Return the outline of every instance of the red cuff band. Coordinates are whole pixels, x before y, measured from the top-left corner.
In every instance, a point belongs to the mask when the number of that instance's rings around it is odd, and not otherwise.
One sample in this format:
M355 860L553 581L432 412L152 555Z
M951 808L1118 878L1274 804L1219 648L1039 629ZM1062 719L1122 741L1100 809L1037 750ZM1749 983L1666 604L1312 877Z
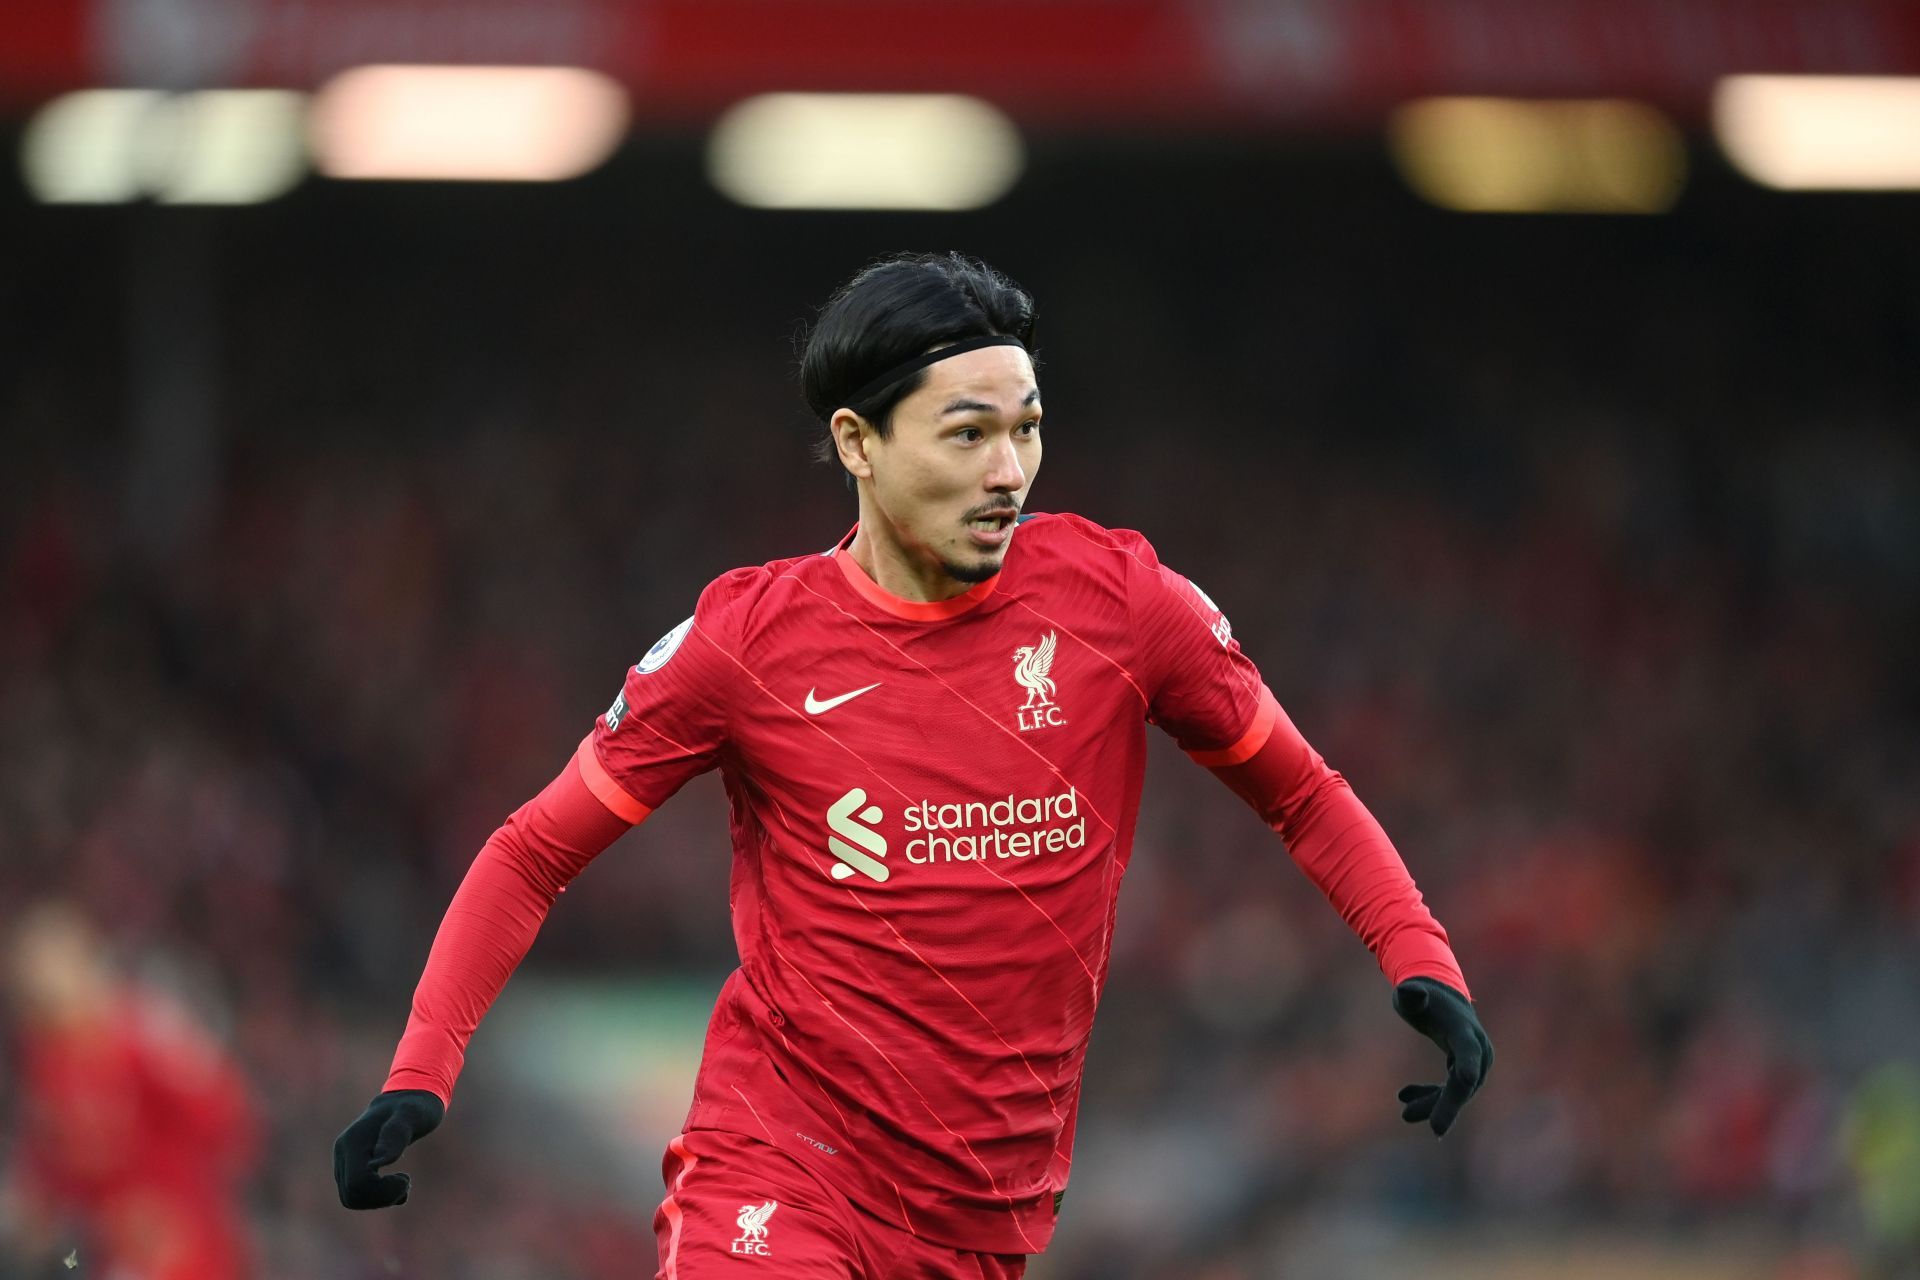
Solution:
M575 760L583 781L595 797L613 814L631 825L638 825L652 812L651 808L637 801L615 782L598 760L590 734L583 738L575 755Z
M1280 712L1279 704L1270 690L1263 685L1259 704L1251 724L1240 738L1229 747L1208 751L1189 751L1190 757L1200 765L1213 768L1240 764L1257 754L1268 741Z

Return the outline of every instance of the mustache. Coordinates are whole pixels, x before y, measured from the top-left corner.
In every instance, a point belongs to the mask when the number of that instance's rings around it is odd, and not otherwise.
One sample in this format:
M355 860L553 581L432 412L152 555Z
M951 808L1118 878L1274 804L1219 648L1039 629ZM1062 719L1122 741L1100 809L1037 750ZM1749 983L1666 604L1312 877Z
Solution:
M962 522L984 517L1004 515L1017 518L1019 511L1018 505L1010 501L991 504L977 509L964 518Z

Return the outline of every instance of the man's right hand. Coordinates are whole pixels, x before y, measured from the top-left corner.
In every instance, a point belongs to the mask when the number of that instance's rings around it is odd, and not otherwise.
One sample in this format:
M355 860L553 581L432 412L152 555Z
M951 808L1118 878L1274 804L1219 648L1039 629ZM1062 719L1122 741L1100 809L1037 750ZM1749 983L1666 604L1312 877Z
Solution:
M404 1204L409 1196L410 1178L407 1173L382 1174L378 1171L398 1159L407 1146L430 1133L443 1120L445 1107L434 1093L418 1090L395 1090L376 1095L361 1116L337 1137L333 1150L334 1173L342 1205L350 1209L372 1209Z

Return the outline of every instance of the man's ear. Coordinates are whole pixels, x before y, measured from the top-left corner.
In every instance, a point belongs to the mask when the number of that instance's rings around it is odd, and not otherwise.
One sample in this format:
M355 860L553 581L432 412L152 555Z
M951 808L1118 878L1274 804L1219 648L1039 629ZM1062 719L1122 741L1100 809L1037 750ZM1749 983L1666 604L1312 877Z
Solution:
M871 424L849 408L835 410L829 424L836 452L850 476L862 479L871 478L872 468L868 453L869 444L878 437Z

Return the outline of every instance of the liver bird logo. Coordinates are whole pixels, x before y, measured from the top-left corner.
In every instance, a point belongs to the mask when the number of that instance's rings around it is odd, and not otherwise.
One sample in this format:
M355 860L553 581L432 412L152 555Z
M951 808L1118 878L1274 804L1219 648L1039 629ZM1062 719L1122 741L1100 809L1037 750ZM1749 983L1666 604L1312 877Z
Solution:
M1013 655L1016 665L1014 673L1015 680L1028 691L1028 697L1021 709L1052 705L1056 692L1056 685L1049 675L1056 649L1056 633L1050 632L1040 642L1038 646L1022 646L1016 649Z
M745 1205L740 1208L737 1218L737 1224L742 1231L741 1241L763 1241L767 1235L767 1222L777 1208L777 1202L771 1200L759 1205Z

